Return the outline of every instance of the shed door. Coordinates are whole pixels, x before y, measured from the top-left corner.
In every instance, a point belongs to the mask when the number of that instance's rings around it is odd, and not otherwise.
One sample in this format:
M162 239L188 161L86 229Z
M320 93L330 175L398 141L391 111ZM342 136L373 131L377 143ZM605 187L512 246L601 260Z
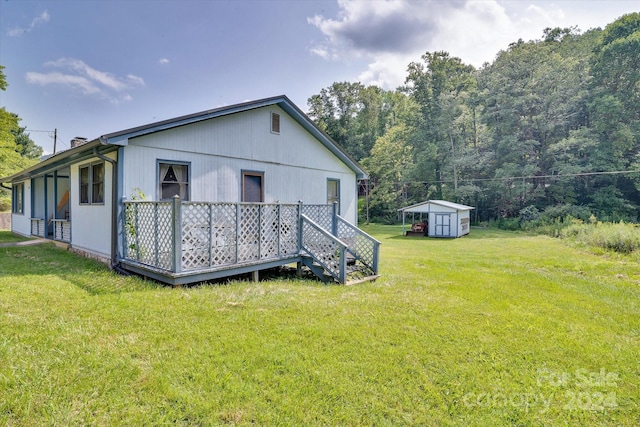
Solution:
M434 236L446 236L446 237L450 236L451 214L439 214L434 214L435 218L435 223Z

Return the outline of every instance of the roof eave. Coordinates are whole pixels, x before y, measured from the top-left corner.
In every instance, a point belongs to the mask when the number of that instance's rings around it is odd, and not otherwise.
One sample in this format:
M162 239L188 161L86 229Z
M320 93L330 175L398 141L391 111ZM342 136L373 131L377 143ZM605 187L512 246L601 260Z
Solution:
M76 147L63 151L44 160L19 172L9 176L0 178L0 183L6 183L20 181L40 175L80 160L84 157L92 157L93 149L103 145L99 138Z

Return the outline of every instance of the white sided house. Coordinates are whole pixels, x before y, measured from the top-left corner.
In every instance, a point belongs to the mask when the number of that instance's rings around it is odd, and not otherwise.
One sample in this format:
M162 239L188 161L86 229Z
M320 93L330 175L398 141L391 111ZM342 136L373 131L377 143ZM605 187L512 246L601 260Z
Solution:
M365 171L284 95L211 110L108 134L71 148L14 175L0 179L0 184L13 190L12 231L26 236L33 235L64 242L77 251L109 261L112 266L139 273L173 285L253 272L293 262L306 266L319 275L345 284L350 264L369 276L377 276L379 243L357 228L357 180L366 177Z
M470 229L470 211L475 208L466 205L440 200L429 200L424 202L398 209L402 212L403 222L403 235L405 224L405 215L410 212L415 220L416 214L420 216L424 213L427 218L426 235L432 237L460 237L469 233Z

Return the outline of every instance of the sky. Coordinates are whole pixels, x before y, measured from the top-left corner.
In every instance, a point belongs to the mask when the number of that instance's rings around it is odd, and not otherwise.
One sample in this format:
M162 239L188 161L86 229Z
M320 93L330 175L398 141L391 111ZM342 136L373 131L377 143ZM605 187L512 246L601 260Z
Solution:
M0 0L0 61L8 83L7 91L0 91L0 106L18 115L34 142L50 155L54 148L54 129L57 129L57 152L69 148L71 139L78 136L94 139L105 134L205 110L285 94L305 112L308 98L335 82L348 81L395 89L404 83L408 63L420 61L424 52L445 51L478 68L519 39L526 41L540 39L546 27L576 27L582 31L604 27L622 15L640 11L640 0L527 1L523 0L227 0L34 1Z

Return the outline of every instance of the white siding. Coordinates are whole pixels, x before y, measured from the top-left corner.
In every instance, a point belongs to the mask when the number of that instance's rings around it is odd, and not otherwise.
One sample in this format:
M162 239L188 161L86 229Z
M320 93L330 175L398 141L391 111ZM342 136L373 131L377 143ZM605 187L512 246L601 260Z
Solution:
M277 107L271 106L208 120L132 139L126 148L122 164L124 168L123 187L124 196L130 198L137 187L151 200L158 200L157 178L157 160L190 162L190 197L192 201L227 202L237 202L241 200L241 175L243 170L264 172L264 202L271 203L278 201L285 203L302 201L309 204L327 203L327 179L340 179L342 216L355 224L357 217L357 199L355 174L326 148L286 113ZM280 134L270 133L271 111L281 114Z
M79 166L94 162L101 161L97 158L94 158L71 165L70 172L70 189L71 229L72 247L79 249L107 258L111 257L111 201L113 168L109 162L105 162L104 191L105 204L84 205L79 203L80 198L79 189ZM111 158L116 158L115 153L106 155Z
M31 234L31 184L30 180L22 181L24 186L23 203L23 214L17 214L13 213L11 217L11 228L13 232L23 235L28 236ZM14 185L21 183L15 181Z

